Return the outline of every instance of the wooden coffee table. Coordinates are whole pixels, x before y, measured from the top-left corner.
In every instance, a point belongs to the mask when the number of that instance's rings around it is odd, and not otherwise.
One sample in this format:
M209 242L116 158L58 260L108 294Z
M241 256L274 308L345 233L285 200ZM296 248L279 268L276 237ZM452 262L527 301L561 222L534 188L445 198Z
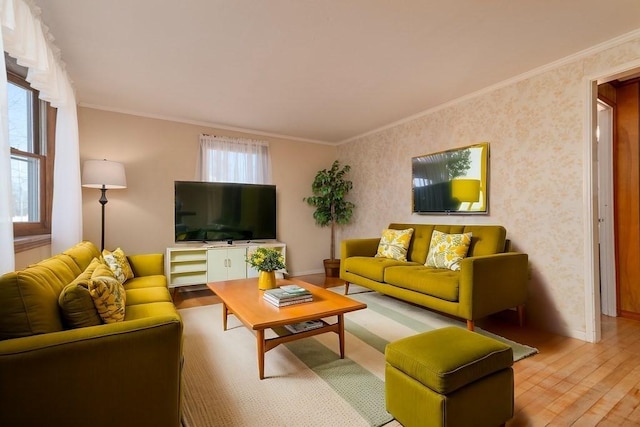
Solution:
M264 363L265 353L280 344L328 332L335 332L339 336L340 358L344 358L344 313L366 308L366 304L351 299L345 296L305 282L297 279L277 279L278 286L286 284L294 284L305 288L313 294L313 301L278 308L263 299L263 292L258 289L257 278L207 283L209 287L223 302L223 330L227 330L227 318L229 314L233 314L249 329L255 332L257 340L257 350L259 374L260 380L264 379ZM311 330L294 334L285 329L285 325L311 320L320 320L337 315L337 322L329 323L323 320L324 326ZM264 337L267 329L273 330L277 336L270 338Z

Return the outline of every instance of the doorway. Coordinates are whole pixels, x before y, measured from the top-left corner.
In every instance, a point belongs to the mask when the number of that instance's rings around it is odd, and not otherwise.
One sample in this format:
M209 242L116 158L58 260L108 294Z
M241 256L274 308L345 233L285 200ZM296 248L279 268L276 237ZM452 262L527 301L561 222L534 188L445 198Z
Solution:
M621 316L640 320L640 70L635 68L598 80L597 101L594 96L596 128L595 126L596 154L597 192L594 197L597 201L597 227L592 232L597 234L598 271L594 302L600 297L599 313L610 316Z
M604 183L599 181L604 177L609 176L613 173L613 162L598 162L599 153L597 140L598 110L598 85L610 82L614 80L640 76L640 59L605 70L601 70L599 74L588 76L583 80L586 97L585 110L585 120L583 153L584 165L584 198L585 250L585 272L584 285L585 317L585 327L584 340L591 342L598 342L601 338L601 317L603 313L612 313L612 285L615 281L611 279L611 272L616 266L616 255L612 255L611 249L600 247L601 242L605 242L607 238L614 242L614 232L615 222L609 226L601 226L600 203L599 205L600 189ZM608 299L605 307L600 303L603 296ZM612 168L611 173L607 173L606 167ZM601 262L604 268L601 275ZM602 171L603 164L607 165ZM613 184L613 177L609 180Z

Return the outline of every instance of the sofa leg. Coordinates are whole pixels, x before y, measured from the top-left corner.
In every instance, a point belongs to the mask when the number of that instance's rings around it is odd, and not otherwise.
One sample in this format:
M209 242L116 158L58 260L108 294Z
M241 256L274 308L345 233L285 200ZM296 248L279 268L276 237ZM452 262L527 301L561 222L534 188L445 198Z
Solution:
M522 327L524 326L525 314L525 309L524 305L518 305L517 308L518 318L519 326Z
M349 287L350 283L345 281L345 290L344 295L347 295L349 290Z
M474 321L472 320L467 320L467 329L470 331L474 331Z

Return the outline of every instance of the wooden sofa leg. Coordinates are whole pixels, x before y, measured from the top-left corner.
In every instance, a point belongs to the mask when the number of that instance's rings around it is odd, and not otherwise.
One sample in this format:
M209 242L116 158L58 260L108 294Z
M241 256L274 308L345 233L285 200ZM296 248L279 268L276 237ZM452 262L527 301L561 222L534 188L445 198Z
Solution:
M517 308L518 318L519 326L522 327L524 326L525 314L525 309L524 305L518 305Z
M344 295L347 295L349 290L349 287L350 283L345 281L345 290Z
M470 331L474 331L474 321L472 320L467 320L467 329Z

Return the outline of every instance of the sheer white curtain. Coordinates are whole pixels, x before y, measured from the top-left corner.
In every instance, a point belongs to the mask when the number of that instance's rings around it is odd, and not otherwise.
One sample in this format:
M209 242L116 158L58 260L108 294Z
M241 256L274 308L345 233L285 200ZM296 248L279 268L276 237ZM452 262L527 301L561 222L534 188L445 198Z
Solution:
M233 182L259 184L271 184L271 169L268 142L248 139L206 135L202 134L200 138L200 146L196 180L215 182Z
M39 10L32 1L18 0L0 0L0 18L3 50L16 59L17 63L29 69L26 79L32 87L40 91L40 97L58 108L56 126L56 144L52 222L52 252L56 253L82 240L82 226L81 195L77 116L75 94L55 48L49 41L51 37L39 18ZM6 74L3 67L0 94L0 235L0 273L13 270L15 265L13 245L13 233L11 215L10 152L8 141L7 116Z

